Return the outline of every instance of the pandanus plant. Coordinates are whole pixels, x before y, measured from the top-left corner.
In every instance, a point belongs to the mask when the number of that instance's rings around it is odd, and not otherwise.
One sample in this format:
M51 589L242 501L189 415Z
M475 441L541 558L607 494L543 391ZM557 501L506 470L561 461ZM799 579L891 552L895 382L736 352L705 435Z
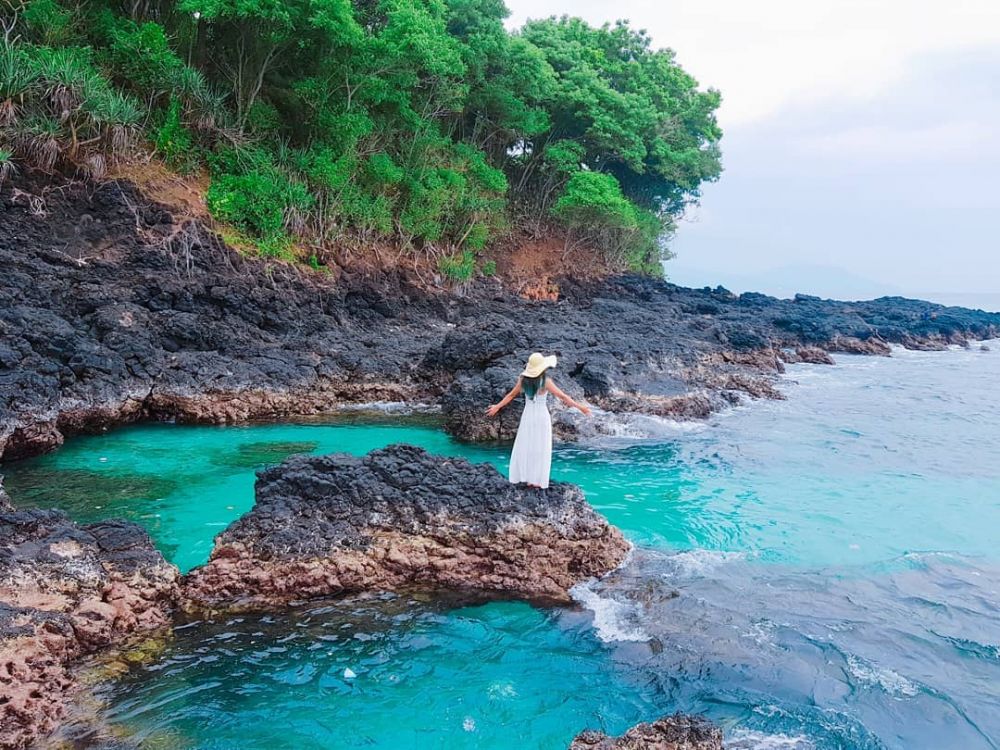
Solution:
M16 166L13 161L13 152L7 149L0 148L0 188L17 173Z
M59 123L51 118L38 115L34 115L25 118L20 122L14 139L15 150L22 159L31 165L43 171L51 172L54 168L62 151L59 137L61 130Z
M134 100L115 90L94 64L89 49L75 47L57 48L20 44L4 40L0 56L0 123L8 127L8 144L20 159L44 171L52 171L61 158L98 178L106 173L107 165L127 153L134 146L144 111Z
M6 34L0 43L0 127L11 127L16 125L22 113L25 99L30 93L36 82L37 78L25 55Z

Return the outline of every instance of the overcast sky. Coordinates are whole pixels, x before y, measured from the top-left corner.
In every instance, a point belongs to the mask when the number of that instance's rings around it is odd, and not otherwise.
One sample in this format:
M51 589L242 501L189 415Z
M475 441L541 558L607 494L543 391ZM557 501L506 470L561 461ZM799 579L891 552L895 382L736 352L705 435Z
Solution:
M672 246L678 257L666 266L670 280L691 285L723 284L737 291L753 288L780 295L801 291L841 297L869 297L884 293L939 296L950 303L955 293L969 293L968 303L1000 307L1000 0L755 0L615 0L507 0L514 27L527 19L570 12L596 24L625 17L650 33L656 46L673 48L680 63L703 84L722 91L723 161L725 170L719 182L705 188L701 204L681 226Z

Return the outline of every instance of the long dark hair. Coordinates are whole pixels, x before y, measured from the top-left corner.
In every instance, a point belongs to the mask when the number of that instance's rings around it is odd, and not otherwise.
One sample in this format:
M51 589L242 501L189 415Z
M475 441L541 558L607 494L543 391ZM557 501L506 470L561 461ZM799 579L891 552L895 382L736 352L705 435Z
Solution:
M543 371L540 375L533 377L522 376L521 382L523 391L528 399L533 398L544 385L547 380L547 371Z

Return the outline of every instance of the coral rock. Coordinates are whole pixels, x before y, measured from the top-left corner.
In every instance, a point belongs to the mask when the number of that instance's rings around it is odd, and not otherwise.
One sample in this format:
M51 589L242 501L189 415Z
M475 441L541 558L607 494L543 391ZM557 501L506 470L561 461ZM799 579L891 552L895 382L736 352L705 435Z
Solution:
M677 714L659 719L655 722L638 724L619 737L611 737L600 732L589 730L578 735L571 744L569 750L722 750L722 732L704 718Z
M57 728L77 687L71 665L76 658L167 625L177 589L178 572L154 547L147 533L135 524L123 521L110 521L79 527L62 512L39 510L15 511L0 488L0 748L25 748Z

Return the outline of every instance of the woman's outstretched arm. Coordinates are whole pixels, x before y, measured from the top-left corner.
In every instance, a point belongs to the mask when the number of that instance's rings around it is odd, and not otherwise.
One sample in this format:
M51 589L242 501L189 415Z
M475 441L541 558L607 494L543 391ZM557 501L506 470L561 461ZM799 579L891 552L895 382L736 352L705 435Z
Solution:
M491 417L495 416L498 413L512 401L522 391L521 378L519 377L515 385L505 396L501 401L496 404L492 405L486 410L486 414Z
M546 391L550 392L567 406L578 410L585 415L590 416L591 412L589 408L586 404L580 404L566 394L551 380L547 380L544 387Z

